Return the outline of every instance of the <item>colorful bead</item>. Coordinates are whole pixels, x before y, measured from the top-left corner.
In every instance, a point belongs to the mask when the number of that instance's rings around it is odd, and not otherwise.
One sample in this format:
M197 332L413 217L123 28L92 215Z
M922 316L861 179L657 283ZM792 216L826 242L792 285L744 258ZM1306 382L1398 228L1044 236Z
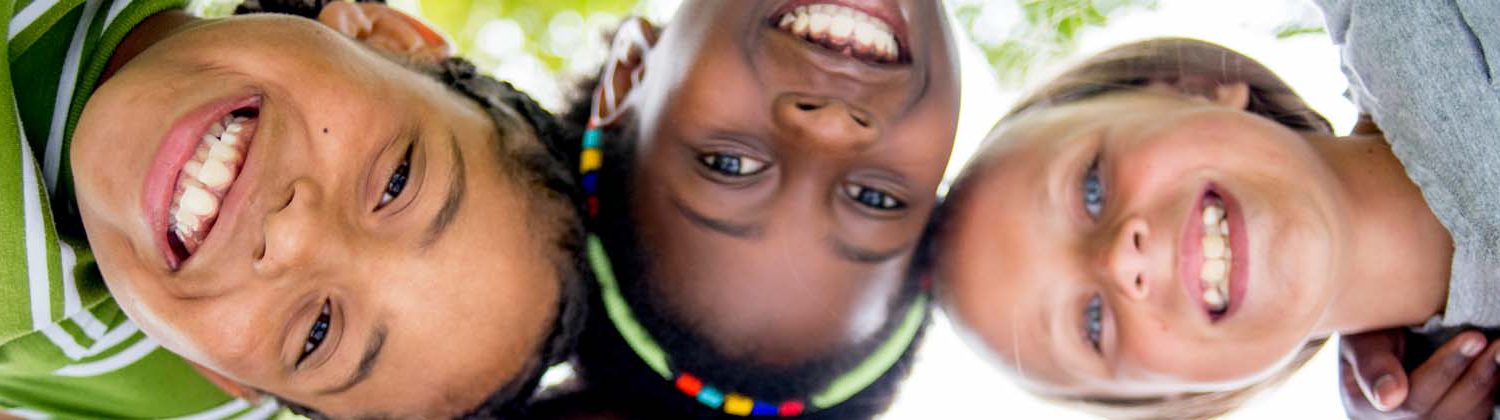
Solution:
M702 390L703 386L702 381L690 374L684 373L679 375L675 382L677 388L688 396L696 396Z
M599 201L597 197L591 196L587 198L587 202L589 217L592 218L597 217L599 210Z
M760 401L755 401L750 416L774 416L778 415L778 408L776 405Z
M600 149L585 149L581 155L580 168L581 172L588 172L596 170L601 167L603 155Z
M710 386L704 386L700 392L696 396L697 401L713 409L717 409L724 403L724 395L718 390Z
M601 130L594 128L590 128L585 131L583 138L583 147L587 149L595 149L600 147L602 143L601 140Z
M597 193L598 183L598 172L590 172L583 175L581 183L584 191L590 195L593 195Z
M735 393L726 395L723 406L723 411L731 415L744 416L749 415L754 405L754 401L746 396Z
M796 416L802 414L804 407L800 401L785 401L779 407L779 416L786 417Z

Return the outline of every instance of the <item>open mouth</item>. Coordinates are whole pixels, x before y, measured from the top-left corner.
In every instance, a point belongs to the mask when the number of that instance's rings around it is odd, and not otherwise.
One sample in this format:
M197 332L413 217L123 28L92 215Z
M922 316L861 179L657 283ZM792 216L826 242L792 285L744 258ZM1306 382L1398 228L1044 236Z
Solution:
M1202 291L1201 302L1214 318L1220 317L1227 312L1232 300L1230 283L1233 248L1230 239L1231 231L1228 219L1227 208L1222 199L1217 193L1210 191L1205 195L1201 209L1202 230L1200 248L1202 259L1199 276Z
M223 201L241 172L258 121L260 104L257 100L236 108L220 116L204 129L196 144L177 173L165 215L166 243L170 251L169 259L175 268L192 256L203 245L219 216Z
M893 17L900 15L887 10L876 10L831 2L795 4L773 16L770 23L773 27L833 52L870 64L904 64L910 62L910 57L903 47L905 35L899 28L905 28L904 24Z

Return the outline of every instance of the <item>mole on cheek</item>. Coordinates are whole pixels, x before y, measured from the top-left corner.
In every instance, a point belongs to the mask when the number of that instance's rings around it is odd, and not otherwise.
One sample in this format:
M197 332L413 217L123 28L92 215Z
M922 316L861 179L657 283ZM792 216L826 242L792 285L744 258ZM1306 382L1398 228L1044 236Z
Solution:
M326 134L329 133L329 129L325 127L325 128L322 129L322 133Z

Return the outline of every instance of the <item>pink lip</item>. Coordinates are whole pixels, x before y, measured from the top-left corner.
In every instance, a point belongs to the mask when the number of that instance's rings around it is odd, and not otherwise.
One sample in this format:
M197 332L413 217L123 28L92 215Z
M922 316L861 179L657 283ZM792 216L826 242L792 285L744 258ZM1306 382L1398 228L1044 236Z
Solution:
M1246 302L1248 251L1246 234L1242 210L1237 201L1226 191L1214 185L1210 185L1200 195L1185 222L1179 244L1178 267L1178 275L1191 302L1196 302L1206 316L1215 323L1228 318L1236 313ZM1203 233L1202 210L1209 193L1216 195L1225 204L1230 230L1230 247L1233 251L1230 276L1230 303L1222 314L1215 316L1207 305L1202 302L1203 287L1200 278L1202 262L1201 238Z
M890 1L874 0L794 0L778 8L771 16L771 23L774 27L780 17L801 6L825 4L838 5L858 10L882 21L891 28L896 38L902 57L910 57L911 44L908 40L908 25L899 6Z
M167 238L169 228L168 211L180 172L191 157L211 124L236 109L261 105L260 95L244 95L208 104L184 115L173 124L165 136L145 177L142 199L147 222L154 237L153 241L169 267L175 270L182 263L168 245ZM227 212L230 203L226 200L220 213ZM225 218L221 213L220 220Z

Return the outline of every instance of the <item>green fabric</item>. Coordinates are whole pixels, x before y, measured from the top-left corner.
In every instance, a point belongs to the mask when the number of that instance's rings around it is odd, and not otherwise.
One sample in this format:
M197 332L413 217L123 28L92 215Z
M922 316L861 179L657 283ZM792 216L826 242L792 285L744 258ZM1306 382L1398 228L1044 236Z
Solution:
M9 64L0 68L0 112L0 411L25 417L80 418L266 418L278 414L274 403L253 404L232 399L203 378L190 365L143 335L110 297L83 237L61 237L59 232L82 232L81 223L72 213L71 175L67 160L68 141L85 103L96 87L108 59L131 28L154 13L185 6L185 0L0 0L0 14L7 36L14 29L16 35L0 45ZM47 147L59 150L55 193L48 193L44 176ZM24 28L12 28L22 22L17 15L30 6Z

